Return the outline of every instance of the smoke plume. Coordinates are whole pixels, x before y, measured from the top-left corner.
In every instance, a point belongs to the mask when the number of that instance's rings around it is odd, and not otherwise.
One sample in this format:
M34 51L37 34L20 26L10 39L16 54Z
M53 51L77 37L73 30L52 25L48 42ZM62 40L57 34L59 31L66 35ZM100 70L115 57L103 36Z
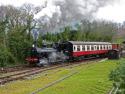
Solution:
M115 2L115 0L54 0L53 3L53 5L57 7L58 9L58 11L55 11L52 15L52 17L48 17L47 15L42 16L39 20L40 23L44 23L44 22L40 22L45 20L44 18L48 19L47 20L44 25L45 28L42 29L45 29L47 31L55 31L55 29L65 26L74 22L79 21L86 19L90 19L89 20L93 19L94 15L98 10L101 7L103 7L109 4L111 4ZM46 23L46 26L45 25Z

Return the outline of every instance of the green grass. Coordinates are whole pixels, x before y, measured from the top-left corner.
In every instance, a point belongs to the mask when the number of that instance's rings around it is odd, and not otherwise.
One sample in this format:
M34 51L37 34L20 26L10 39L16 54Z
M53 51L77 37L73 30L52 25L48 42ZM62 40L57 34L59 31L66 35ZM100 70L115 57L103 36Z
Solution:
M55 85L46 89L41 92L37 93L40 94L106 94L111 87L113 82L109 81L108 76L111 70L115 68L116 67L118 63L115 63L120 61L118 60L114 61L110 60L107 60L107 61L85 65L80 65L82 66L71 68L73 69L67 68L62 68L54 70L51 70L45 73L42 73L38 75L38 77L32 79L20 81L12 82L0 87L0 94L28 94L40 88L41 88L50 83L61 78L70 73L73 71L79 70L79 73Z
M66 80L47 89L37 94L107 94L109 90L110 90L112 86L112 82L110 81L109 80L108 76L111 70L115 68L117 64L117 63L114 62L118 62L120 61L115 61L107 60L109 61L93 64L91 65L93 66L89 66L85 68L85 66L82 66L80 70L79 74L77 74L68 79L66 79Z

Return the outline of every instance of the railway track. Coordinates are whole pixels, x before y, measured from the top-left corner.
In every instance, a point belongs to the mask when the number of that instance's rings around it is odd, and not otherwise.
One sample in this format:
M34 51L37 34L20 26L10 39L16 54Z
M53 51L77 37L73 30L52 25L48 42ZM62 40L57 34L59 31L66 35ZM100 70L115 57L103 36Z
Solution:
M5 76L0 77L0 84L2 85L9 82L21 79L24 79L26 77L37 74L42 72L46 72L45 71L54 69L62 67L72 67L79 66L81 63L86 64L96 62L101 60L103 59L93 59L91 60L86 60L78 62L71 63L67 63L55 65L50 66L46 67L38 68L39 67L33 68L31 70L31 68L27 70L21 71L20 72ZM90 62L91 61L93 62Z
M17 71L24 69L23 70L27 68L28 65L26 64L22 65L19 65L11 67L4 67L0 68L0 73L5 73Z
M32 75L37 74L41 72L47 71L48 70L55 69L59 67L61 67L61 65L59 65L57 66L49 67L47 68L48 67L44 68L40 69L42 68L35 68L24 71L23 72L21 71L18 73L16 73L9 75L1 77L0 78L0 84L4 84L9 82L12 81L20 79L23 79L24 77Z

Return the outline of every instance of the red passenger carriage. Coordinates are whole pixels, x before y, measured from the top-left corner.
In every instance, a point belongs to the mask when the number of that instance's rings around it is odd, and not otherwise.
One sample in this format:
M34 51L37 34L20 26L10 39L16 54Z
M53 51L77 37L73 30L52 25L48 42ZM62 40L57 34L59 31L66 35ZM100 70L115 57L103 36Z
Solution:
M110 53L118 54L120 47L120 45L118 44L113 44L109 42L90 42L76 41L69 41L64 45L66 45L65 47L65 51L66 49L68 53L71 58L82 58L90 56L108 56L111 58L112 57L114 56L109 56L109 54L111 55Z

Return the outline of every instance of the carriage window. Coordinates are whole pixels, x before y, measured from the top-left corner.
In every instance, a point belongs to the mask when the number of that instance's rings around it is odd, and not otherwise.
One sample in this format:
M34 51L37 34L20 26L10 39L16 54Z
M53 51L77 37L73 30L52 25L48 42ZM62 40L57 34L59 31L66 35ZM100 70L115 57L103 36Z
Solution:
M94 50L94 46L91 46L91 50Z
M100 50L102 50L102 45L100 45Z
M95 44L94 46L94 50L97 50L97 46Z
M110 44L108 47L109 50L113 48L112 47Z
M74 45L74 50L75 52L76 48Z
M82 46L82 50L85 51L85 46Z
M108 44L108 51L110 49Z
M103 47L104 51L105 49L105 44Z
M108 49L108 44L107 46L107 51Z
M109 49L109 44L107 47L108 51Z
M98 45L99 47L99 51L100 49L100 45Z
M97 50L99 50L99 44L97 47Z
M91 50L90 49L90 46L87 46L87 51Z
M78 44L77 49L77 51L80 51L80 46Z

